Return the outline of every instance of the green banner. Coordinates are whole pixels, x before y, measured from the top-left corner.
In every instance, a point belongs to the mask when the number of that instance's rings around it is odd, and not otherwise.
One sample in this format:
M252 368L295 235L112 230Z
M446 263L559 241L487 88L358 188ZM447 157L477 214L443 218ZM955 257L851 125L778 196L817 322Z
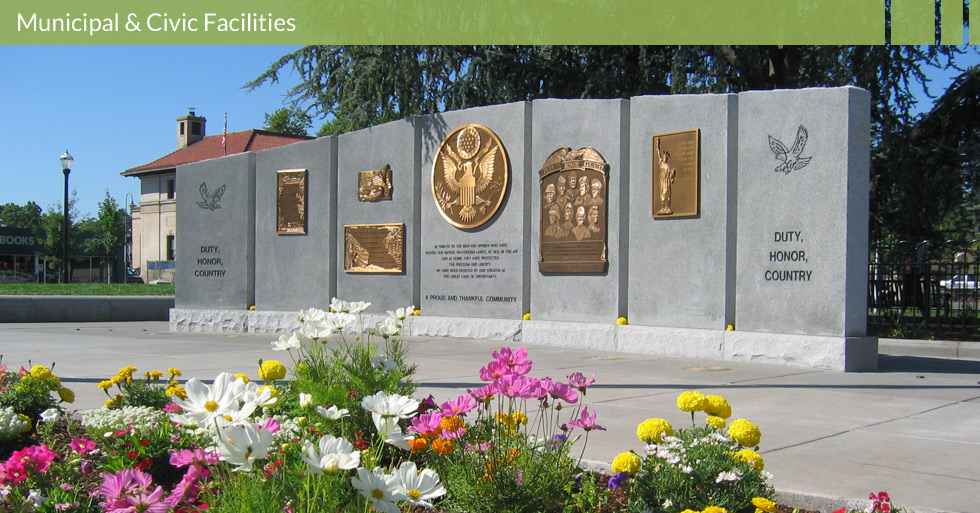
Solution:
M173 0L162 2L107 0L39 0L35 1L7 0L0 9L2 44L134 44L138 45L187 44L569 44L883 44L885 13L884 0L486 0L478 3L471 0L288 0L277 2L250 0Z

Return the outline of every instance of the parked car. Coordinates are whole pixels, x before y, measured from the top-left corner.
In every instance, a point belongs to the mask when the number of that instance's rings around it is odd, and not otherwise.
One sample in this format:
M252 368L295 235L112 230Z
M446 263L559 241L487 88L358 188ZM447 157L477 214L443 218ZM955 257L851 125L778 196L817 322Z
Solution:
M955 275L952 279L940 281L940 286L947 289L954 290L976 290L978 284L971 275Z
M132 269L128 269L126 277L126 283L138 283L140 284L145 283L143 279L136 271Z

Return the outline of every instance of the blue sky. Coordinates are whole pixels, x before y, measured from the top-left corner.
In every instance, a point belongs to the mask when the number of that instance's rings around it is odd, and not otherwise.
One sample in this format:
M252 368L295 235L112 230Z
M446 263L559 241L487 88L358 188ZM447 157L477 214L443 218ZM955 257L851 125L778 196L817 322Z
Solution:
M228 132L262 127L265 115L283 106L285 92L298 81L298 76L282 75L282 83L247 92L240 87L263 72L272 62L297 47L269 46L190 47L142 46L85 46L60 47L0 46L0 65L6 74L0 82L0 136L3 158L0 163L0 204L35 202L46 210L63 199L63 176L58 158L66 149L76 158L70 177L70 187L77 190L80 213L94 216L107 188L121 206L130 192L138 203L139 179L120 177L120 171L150 162L176 149L176 118L187 113L188 106L207 118L207 134L212 135L221 133L224 113L228 113ZM935 73L936 82L930 87L934 93L941 93L950 80ZM977 63L977 53L971 53L968 60Z

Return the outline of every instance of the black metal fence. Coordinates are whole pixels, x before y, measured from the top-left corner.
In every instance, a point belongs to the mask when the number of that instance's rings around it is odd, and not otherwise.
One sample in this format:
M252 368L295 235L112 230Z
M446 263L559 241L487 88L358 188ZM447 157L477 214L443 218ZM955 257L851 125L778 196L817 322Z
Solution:
M955 241L938 242L926 241L915 243L904 242L892 245L873 245L870 251L868 299L868 329L871 334L910 338L933 336L937 338L980 338L980 288L977 281L980 277L980 262L976 259L980 251L980 239L966 244Z

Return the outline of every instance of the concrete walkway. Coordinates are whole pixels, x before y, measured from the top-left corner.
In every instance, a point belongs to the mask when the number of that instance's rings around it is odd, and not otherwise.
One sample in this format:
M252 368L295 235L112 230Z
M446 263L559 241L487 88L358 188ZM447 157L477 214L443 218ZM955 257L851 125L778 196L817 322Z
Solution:
M636 425L647 417L665 417L676 427L688 426L689 416L675 407L677 393L691 389L722 395L733 405L733 418L746 418L760 425L763 434L760 451L785 504L830 512L846 504L864 509L868 492L889 491L895 505L914 512L976 512L980 505L980 361L922 356L900 344L883 344L879 373L845 373L760 364L651 356L528 345L529 358L535 362L531 376L563 379L572 372L596 373L596 383L585 398L598 413L597 422L608 430L591 434L585 458L607 463L620 451L643 449L635 434ZM221 371L244 372L255 376L258 358L289 360L269 347L273 335L170 333L165 322L64 324L0 324L0 352L8 366L57 363L55 371L77 395L76 409L99 407L106 396L94 385L128 364L144 371L178 366L187 378L211 379ZM418 364L419 398L431 394L441 401L482 385L478 372L501 342L457 339L412 339L409 344L409 360Z

